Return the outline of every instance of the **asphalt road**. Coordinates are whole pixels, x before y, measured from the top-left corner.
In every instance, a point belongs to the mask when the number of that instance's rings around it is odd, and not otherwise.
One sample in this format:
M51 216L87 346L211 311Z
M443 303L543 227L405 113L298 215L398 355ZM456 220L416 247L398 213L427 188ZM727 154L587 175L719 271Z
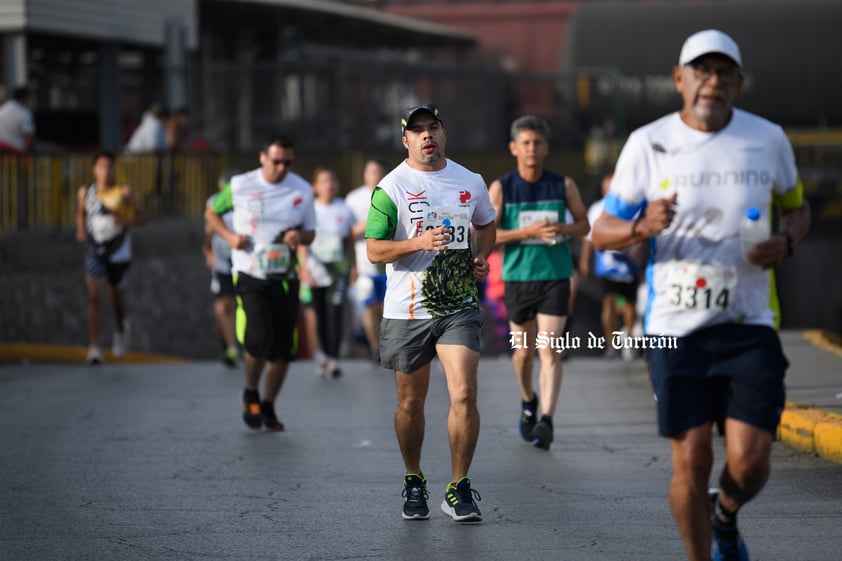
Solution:
M548 453L519 440L516 428L519 398L507 359L482 359L480 370L481 435L470 477L481 496L482 524L456 524L438 510L450 472L446 425L448 403L443 376L436 362L427 407L427 435L421 464L428 478L433 516L429 521L404 522L400 516L403 468L393 430L394 384L391 373L359 361L347 363L341 380L316 379L311 362L294 363L277 406L286 433L251 432L240 420L241 373L211 362L161 365L106 365L99 367L48 365L0 366L0 560L339 560L495 560L550 559L569 561L679 560L685 557L665 499L670 470L668 442L656 435L654 406L643 362L623 363L576 357L565 363L565 379L556 419L556 441ZM740 524L754 561L777 560L838 561L842 556L842 466L776 443L771 480L763 494L740 513ZM723 457L717 440L717 471Z

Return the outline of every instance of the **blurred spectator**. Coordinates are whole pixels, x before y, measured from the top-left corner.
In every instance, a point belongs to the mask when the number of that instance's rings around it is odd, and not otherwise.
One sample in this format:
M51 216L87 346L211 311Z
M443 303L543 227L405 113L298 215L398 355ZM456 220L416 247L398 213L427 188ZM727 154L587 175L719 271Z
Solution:
M167 149L171 151L181 151L186 148L189 122L189 114L186 107L179 107L169 115L164 121Z
M143 115L140 123L131 136L125 148L126 153L132 154L155 153L164 151L167 147L167 136L163 120L164 112L162 108L159 104L153 104L149 108Z
M29 90L25 87L18 87L13 90L11 98L0 106L0 152L17 153L31 152L34 147L35 122L33 114L29 107Z

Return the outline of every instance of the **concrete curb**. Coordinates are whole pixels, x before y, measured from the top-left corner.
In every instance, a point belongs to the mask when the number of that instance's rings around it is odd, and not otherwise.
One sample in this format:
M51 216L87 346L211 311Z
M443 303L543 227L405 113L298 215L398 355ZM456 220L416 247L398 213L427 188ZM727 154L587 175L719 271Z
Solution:
M815 346L820 348L842 358L842 338L826 331L818 330L807 330L802 333L802 338L810 342Z
M795 449L815 454L827 460L842 464L842 416L816 409L804 407L788 402L782 416L778 431L779 440L785 444Z
M778 429L778 440L795 449L815 454L829 461L842 464L842 416L823 410L804 406L787 401ZM808 330L803 333L801 337L818 347L842 358L842 339L824 331Z
M87 351L85 347L19 343L13 344L0 344L0 362L22 361L26 362L51 363L64 363L84 365ZM183 358L175 356L136 352L128 352L121 357L117 358L108 350L103 350L102 355L105 362L111 364L128 364L173 363L186 362Z

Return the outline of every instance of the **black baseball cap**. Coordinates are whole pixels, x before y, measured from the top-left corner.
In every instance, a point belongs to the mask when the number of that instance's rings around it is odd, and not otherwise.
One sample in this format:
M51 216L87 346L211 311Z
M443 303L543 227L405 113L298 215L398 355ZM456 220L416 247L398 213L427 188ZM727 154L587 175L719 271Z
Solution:
M425 103L427 104L418 105L408 109L404 113L401 120L401 132L404 133L407 125L415 114L420 111L425 111L431 113L440 123L442 120L441 115L437 107L430 103Z

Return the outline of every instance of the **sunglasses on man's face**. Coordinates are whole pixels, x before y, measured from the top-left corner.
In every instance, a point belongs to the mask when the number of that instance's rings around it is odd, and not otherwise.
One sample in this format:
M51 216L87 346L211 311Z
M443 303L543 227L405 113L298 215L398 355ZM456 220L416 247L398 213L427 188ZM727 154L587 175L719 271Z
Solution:
M691 69L695 78L702 82L706 82L716 76L721 83L728 86L734 85L742 78L742 73L739 68L735 67L714 68L704 63L696 62L692 62L685 65Z
M282 166L288 167L292 166L294 162L294 160L290 159L268 159L269 162L275 166L279 166L284 165Z

